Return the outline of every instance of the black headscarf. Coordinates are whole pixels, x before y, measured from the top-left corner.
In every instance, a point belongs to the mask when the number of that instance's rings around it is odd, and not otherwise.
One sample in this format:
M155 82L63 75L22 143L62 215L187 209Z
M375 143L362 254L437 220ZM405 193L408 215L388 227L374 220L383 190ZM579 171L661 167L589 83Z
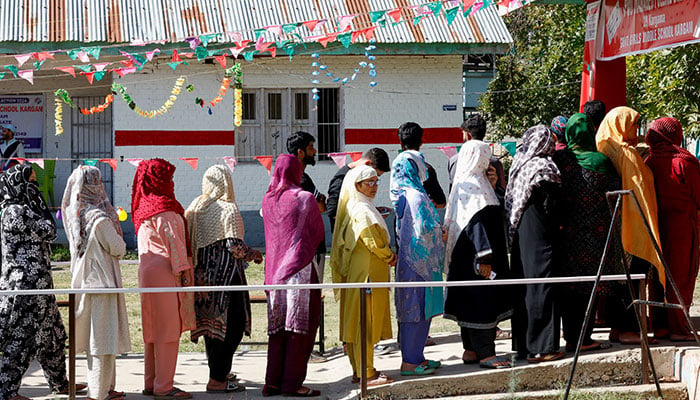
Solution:
M0 210L10 205L14 204L27 206L33 211L41 215L46 218L53 219L36 182L29 180L33 169L28 165L20 164L12 167L0 176Z

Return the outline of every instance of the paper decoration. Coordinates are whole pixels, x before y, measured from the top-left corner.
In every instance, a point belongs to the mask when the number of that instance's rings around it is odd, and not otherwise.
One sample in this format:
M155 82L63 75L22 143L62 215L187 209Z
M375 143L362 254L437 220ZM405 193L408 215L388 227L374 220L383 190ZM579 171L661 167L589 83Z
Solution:
M234 58L238 58L238 57L243 50L243 48L233 48L233 47L229 49Z
M459 11L459 7L455 7L450 9L445 10L445 17L447 21L448 26L451 26L455 19Z
M90 62L90 60L87 53L81 50L77 54L77 58L82 62L86 63Z
M111 159L100 159L99 161L103 163L107 164L114 170L112 171L116 171L117 167L118 160L110 158Z
M111 65L111 63L95 63L97 64L93 64L93 66L97 72L103 71L108 65Z
M0 80L1 80L5 77L6 73L5 72L1 72L0 75Z
M386 15L394 19L395 23L399 23L401 20L401 13L402 9L400 8L395 8L397 9L393 9L386 12Z
M47 59L55 59L55 57L49 52L36 52L38 53L33 53L33 57L37 59L39 61L43 61Z
M38 62L34 62L33 65L34 66L36 70L40 71L42 66L43 65L45 61L36 61Z
M338 23L339 31L341 32L345 32L346 30L350 29L350 25L353 19L356 15L343 15L345 16L340 16L338 19Z
M388 11L384 10L380 10L378 11L370 11L369 14L371 23L373 24L382 19L386 13Z
M73 67L70 66L66 67L56 67L53 69L58 70L67 73L73 76L74 77L76 77L75 70Z
M16 55L14 56L16 60L18 65L16 66L19 68L31 58L33 56L30 54L24 54L20 55Z
M268 175L271 175L271 171L273 159L273 156L255 156L254 159L258 160L263 167L267 169Z
M342 152L344 153L330 153L329 156L339 168L341 168L346 165L346 157L347 153Z
M62 126L62 105L63 103L60 97L56 96L54 100L55 102L55 135L57 136L61 135L64 131L63 127Z
M272 25L274 26L269 26L265 27L265 30L268 32L272 33L273 35L280 36L282 33L282 27L279 25Z
M128 74L133 73L137 71L137 68L135 67L131 67L127 68L122 68L114 69L113 72L114 72L121 77L122 77Z
M103 112L112 104L113 100L113 96L114 95L110 94L105 97L105 101L104 103L97 106L94 106L88 109L82 108L78 110L84 115L90 115Z
M160 49L157 48L151 51L147 52L146 53L146 57L148 61L152 61L153 57L156 55L160 53Z
M247 61L252 61L253 59L254 54L258 52L245 52L244 54L243 52L244 59Z
M188 43L190 48L194 50L202 43L200 39L197 37L188 37L190 38L185 38L184 41Z
M208 103L213 107L221 102L225 96L229 87L231 82L231 78L234 68L226 70L216 97ZM203 101L201 105L203 106Z
M127 220L128 219L128 215L126 211L121 207L117 207L116 211L117 211L118 220L121 222L123 222Z
M44 169L44 159L27 159L28 162L35 164L41 168L42 169Z
M22 70L22 71L18 71L17 74L20 78L27 80L30 84L34 85L33 78L34 70Z
M127 159L128 162L135 167L138 167L139 163L144 160L142 159Z
M516 153L516 142L512 141L507 141L509 142L500 142L500 143L508 152L512 157L514 157Z
M155 110L145 111L139 108L127 92L125 87L122 85L114 82L112 86L112 91L120 94L129 107L140 116L151 119L157 116L165 115L172 107L177 99L177 96L180 94L186 78L182 76L177 79L170 96L162 106Z
M306 21L302 23L310 32L313 32L318 24L322 21L319 20L309 20L311 21Z
M289 34L294 31L294 30L300 26L300 23L288 23L290 24L286 24L282 25L282 30L285 32L283 33Z
M85 165L92 166L96 166L98 162L98 159L85 159L84 161Z
M352 42L352 32L348 32L341 34L337 35L337 40L346 48L348 48Z
M227 166L230 170L232 172L233 172L235 167L237 164L237 160L233 157L228 156L223 158Z
M225 55L220 55L214 57L217 62L223 67L221 68L226 68L227 61Z
M365 55L368 61L362 61L358 62L359 68L354 68L352 75L344 77L335 76L334 73L328 70L327 66L321 63L320 53L312 53L311 56L314 60L311 65L314 68L311 73L311 82L314 86L312 89L312 100L316 101L320 99L319 94L318 96L319 91L315 85L321 84L320 76L324 75L334 83L340 83L344 85L350 81L354 81L362 69L369 68L368 75L373 79L377 76L376 67L372 61L376 61L376 57L371 52L377 48L374 44L374 38L370 42L369 46L365 47ZM369 84L370 88L376 86L376 81L372 80ZM338 35L338 37L349 34L349 33Z
M194 170L196 170L198 165L198 158L178 158L181 160L189 164L193 169Z
M230 38L232 42L240 42L242 39L242 34L239 32L231 32L227 34Z
M237 127L241 126L242 122L242 69L240 64L236 63L232 68L232 73L234 88L234 125Z
M86 65L73 65L73 67L77 68L83 71L84 72L91 72L92 68L92 65L90 64Z
M433 15L438 16L442 7L443 1L441 0L439 1L435 1L427 4L425 5L429 8Z
M7 65L3 67L3 68L8 70L12 72L14 77L16 78L18 77L17 73L19 68L13 65Z
M201 35L199 38L201 42L202 46L206 47L211 41L217 39L218 35L218 33L211 33L213 34L209 34Z
M443 152L448 159L453 157L453 156L457 155L457 150L455 146L444 146L440 147L436 147L439 149Z
M353 162L358 161L362 156L362 152L348 152L347 154L349 155Z

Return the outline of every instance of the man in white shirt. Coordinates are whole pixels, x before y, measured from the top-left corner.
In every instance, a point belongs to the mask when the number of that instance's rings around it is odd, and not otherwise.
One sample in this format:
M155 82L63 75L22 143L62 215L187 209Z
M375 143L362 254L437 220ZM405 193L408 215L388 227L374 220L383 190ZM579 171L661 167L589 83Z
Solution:
M11 124L0 124L1 132L1 137L2 141L0 144L0 150L2 171L6 171L10 167L19 163L15 158L24 158L25 154L23 142L14 138L17 128Z

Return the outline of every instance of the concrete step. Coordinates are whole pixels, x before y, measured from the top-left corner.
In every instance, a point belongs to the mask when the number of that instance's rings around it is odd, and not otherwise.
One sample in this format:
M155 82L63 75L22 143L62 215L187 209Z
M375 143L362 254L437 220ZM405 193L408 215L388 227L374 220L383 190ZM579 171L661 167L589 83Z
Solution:
M652 384L648 385L630 385L580 389L571 391L569 397L572 399L587 399L591 400L600 399L604 399L608 400L615 399L635 400L640 399L653 399L657 398L657 393L655 385ZM564 389L558 390L550 390L538 391L472 395L466 396L458 396L450 398L456 400L501 400L522 399L545 400L559 400L563 397ZM661 387L664 400L688 400L688 393L685 384L681 383L662 383Z

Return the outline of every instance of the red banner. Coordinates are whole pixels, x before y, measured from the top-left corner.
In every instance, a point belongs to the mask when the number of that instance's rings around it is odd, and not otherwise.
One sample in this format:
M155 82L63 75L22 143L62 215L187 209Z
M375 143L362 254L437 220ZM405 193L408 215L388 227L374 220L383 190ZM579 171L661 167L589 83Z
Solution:
M628 55L639 54L662 48L675 46L700 41L700 32L697 27L700 14L700 0L605 0L605 19L602 27L602 52L598 59L608 60Z

